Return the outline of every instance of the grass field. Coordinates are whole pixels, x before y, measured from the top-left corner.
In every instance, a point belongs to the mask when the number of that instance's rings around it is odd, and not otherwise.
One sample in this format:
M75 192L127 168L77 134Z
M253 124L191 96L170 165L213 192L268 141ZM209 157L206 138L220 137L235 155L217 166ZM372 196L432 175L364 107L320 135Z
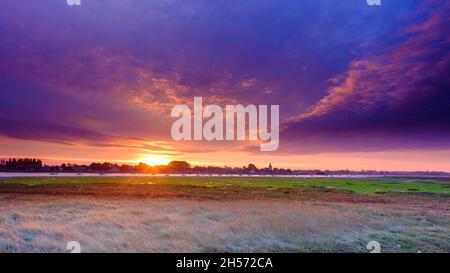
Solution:
M255 187L262 187L270 189L289 188L316 187L327 189L331 189L344 190L362 194L393 193L421 193L450 194L450 179L422 178L391 178L387 177L373 178L298 178L252 177L143 177L102 177L50 177L28 178L6 178L0 179L0 183L30 185L28 186L45 185L101 184L136 184L143 185L147 184L158 185L173 185L196 186L209 187L232 186Z
M450 206L449 181L445 179L419 178L307 178L245 177L89 177L0 178L0 252L66 252L66 243L70 241L80 241L83 252L368 252L366 246L368 242L374 240L380 243L383 252L450 252Z

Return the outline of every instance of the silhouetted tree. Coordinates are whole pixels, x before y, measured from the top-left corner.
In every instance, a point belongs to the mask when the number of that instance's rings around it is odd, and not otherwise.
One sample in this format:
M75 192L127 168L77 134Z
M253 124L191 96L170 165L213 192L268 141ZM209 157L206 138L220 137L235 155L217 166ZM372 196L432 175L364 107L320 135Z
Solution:
M168 171L171 172L186 172L190 171L191 166L188 162L184 161L171 161L168 165Z
M5 166L7 170L19 170L36 171L40 170L42 167L42 161L38 159L21 158L17 159L13 158L6 161L4 166Z

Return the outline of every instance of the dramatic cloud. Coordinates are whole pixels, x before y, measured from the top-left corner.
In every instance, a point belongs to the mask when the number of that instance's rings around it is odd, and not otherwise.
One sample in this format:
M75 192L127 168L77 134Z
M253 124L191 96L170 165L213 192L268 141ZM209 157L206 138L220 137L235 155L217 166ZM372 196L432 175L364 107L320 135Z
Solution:
M246 155L255 148L242 143L173 142L170 136L170 109L177 104L192 104L193 96L202 96L205 103L230 104L280 104L282 128L279 155L332 152L359 152L404 149L450 149L449 77L450 56L449 5L445 0L410 0L385 1L381 7L368 6L365 0L343 1L319 0L251 1L144 1L136 0L84 1L81 6L69 6L63 1L31 1L25 4L12 0L4 0L0 12L0 135L9 139L63 144L69 146L107 147L176 155L206 153L210 159L212 154L230 151Z
M431 9L429 4L415 16L421 20L406 27L393 44L379 43L379 49L366 58L352 61L347 71L331 79L328 93L307 111L296 116L285 125L284 136L306 150L346 150L371 150L405 148L450 148L450 142L450 68L450 21L448 16L450 5L446 3Z

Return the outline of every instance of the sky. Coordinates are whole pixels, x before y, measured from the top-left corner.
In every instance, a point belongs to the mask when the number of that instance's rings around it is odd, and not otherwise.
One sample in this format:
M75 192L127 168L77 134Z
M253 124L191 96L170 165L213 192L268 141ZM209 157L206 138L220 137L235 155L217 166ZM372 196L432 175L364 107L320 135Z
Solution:
M81 1L81 6L68 6L65 0L44 1L2 0L0 12L0 157L38 157L49 163L107 161L112 162L162 164L170 160L186 160L196 165L241 166L251 162L261 167L269 165L301 169L326 169L427 170L450 171L450 2L443 0L383 0L381 6L368 6L365 0L281 0L158 0L152 1L130 0ZM173 141L169 129L175 120L170 115L171 108L179 104L193 105L193 96L202 96L205 104L280 105L280 146L276 152L261 152L257 143L246 141Z

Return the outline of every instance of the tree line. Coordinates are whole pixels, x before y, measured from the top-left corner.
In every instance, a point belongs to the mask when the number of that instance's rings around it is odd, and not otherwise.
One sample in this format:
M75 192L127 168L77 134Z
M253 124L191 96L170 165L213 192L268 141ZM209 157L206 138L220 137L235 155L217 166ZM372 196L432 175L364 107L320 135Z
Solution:
M22 158L17 159L13 158L14 159L2 160L1 159L0 165L3 169L10 170L24 170L22 171L29 170L40 170L43 166L42 161L38 159Z
M258 173L269 173L273 172L278 173L292 173L290 169L275 169L264 168L258 169L255 165L251 163L246 166L240 167L227 167L205 166L193 166L189 163L185 161L172 161L166 165L161 165L155 166L142 163L135 165L121 164L106 162L101 163L95 162L88 165L84 164L84 165L68 163L64 163L60 165L43 165L41 160L37 159L22 158L18 159L14 158L13 159L3 160L0 161L0 171L19 171L42 172L71 172L80 173L87 172L110 173L152 173L156 174L161 173L181 173L185 174L194 173L206 174L210 173L225 174Z

